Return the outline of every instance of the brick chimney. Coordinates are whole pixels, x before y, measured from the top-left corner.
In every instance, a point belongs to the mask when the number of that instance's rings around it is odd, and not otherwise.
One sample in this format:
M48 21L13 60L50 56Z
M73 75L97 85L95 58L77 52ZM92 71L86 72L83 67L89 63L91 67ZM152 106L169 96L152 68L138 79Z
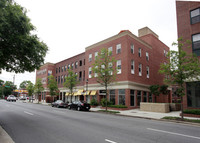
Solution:
M155 37L159 39L159 36L150 29L147 27L145 27L138 30L138 37L140 37L150 34L154 35Z

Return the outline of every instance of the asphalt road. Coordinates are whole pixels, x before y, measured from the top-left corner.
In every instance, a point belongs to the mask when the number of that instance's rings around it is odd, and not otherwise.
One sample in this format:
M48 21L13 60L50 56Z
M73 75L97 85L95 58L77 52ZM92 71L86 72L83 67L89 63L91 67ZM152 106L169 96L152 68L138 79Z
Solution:
M48 106L37 104L17 102L8 102L0 99L0 124L6 131L11 137L15 143L200 143L200 127L193 126L174 123L137 118L129 117L118 116L93 112L82 112L71 110L65 109L55 108Z

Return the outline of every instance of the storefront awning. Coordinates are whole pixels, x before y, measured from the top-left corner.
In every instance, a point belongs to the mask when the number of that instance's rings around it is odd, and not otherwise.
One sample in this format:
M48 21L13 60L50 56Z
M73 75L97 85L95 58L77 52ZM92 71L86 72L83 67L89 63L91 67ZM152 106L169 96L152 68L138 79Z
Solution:
M76 92L72 95L74 96L78 96L78 92Z
M72 93L66 93L65 96L71 96L75 93L70 94Z
M91 91L90 95L94 96L94 94L95 96L97 91L93 90L94 91Z
M83 89L79 90L78 89L77 95L82 95L83 91Z
M90 95L90 91L88 91L84 93L84 97L86 95Z

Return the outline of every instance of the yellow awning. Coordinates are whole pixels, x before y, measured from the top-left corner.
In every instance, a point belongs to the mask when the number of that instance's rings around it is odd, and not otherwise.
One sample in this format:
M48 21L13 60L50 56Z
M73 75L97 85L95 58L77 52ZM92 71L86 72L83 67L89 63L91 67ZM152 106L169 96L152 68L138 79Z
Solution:
M72 95L75 96L79 95L78 94L78 92L76 92Z
M83 89L79 90L78 89L77 95L82 95L83 91Z
M94 90L92 91L91 91L90 95L94 95L92 96L96 95L96 92L98 92Z
M69 96L69 93L66 93L65 96Z
M84 93L84 97L86 95L90 95L90 91L88 91Z

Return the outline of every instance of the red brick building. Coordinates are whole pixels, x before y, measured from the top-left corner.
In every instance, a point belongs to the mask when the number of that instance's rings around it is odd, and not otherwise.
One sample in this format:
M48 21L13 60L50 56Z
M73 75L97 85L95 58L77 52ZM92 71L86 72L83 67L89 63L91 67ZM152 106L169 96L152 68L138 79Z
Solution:
M196 54L199 58L200 60L200 2L190 1L176 1L177 24L178 36L178 37L182 37L185 40L191 40L192 42L191 47L193 48L185 48L184 50L188 53L192 53ZM200 108L200 82L198 81L194 82L186 82L186 96L183 97L184 108ZM195 87L194 85L195 82Z
M158 84L163 85L163 75L159 74L158 72L161 63L167 62L166 54L170 50L164 43L160 41L158 35L151 30L147 27L144 28L138 30L138 37L133 34L128 30L124 30L119 33L118 34L104 40L85 48L85 52L60 62L55 64L47 64L41 67L37 72L36 78L46 78L41 75L39 77L38 74L45 69L47 71L52 67L52 73L56 79L60 91L60 95L58 98L66 101L70 101L71 97L67 95L69 91L63 87L63 83L67 74L67 69L72 67L74 72L78 75L78 79L80 82L77 86L75 90L74 96L72 96L72 100L85 99L88 103L93 98L100 102L101 99L105 97L105 90L96 80L91 70L93 62L94 63L97 52L100 52L102 48L106 48L110 51L112 51L112 55L117 61L112 67L120 67L117 76L115 83L108 87L109 91L109 99L113 104L118 105L120 104L128 106L130 108L136 108L140 106L140 102L171 102L171 95L155 97L149 93L149 86L151 85ZM83 95L86 90L89 91L87 96ZM44 87L48 86L44 81Z

